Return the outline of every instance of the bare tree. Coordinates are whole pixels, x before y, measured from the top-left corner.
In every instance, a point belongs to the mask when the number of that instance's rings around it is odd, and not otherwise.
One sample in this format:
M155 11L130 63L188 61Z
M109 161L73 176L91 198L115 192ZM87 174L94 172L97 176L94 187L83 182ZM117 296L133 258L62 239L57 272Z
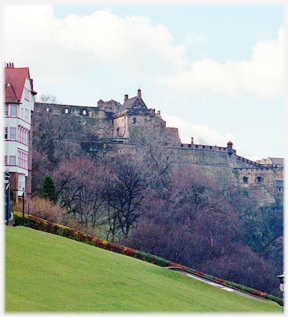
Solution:
M51 172L51 163L45 153L37 151L35 147L33 147L32 152L33 159L32 160L32 187L33 195L40 195L41 193L42 186L43 180L46 174L50 174Z
M105 182L106 171L104 167L96 165L95 163L84 158L77 158L72 161L68 160L62 162L59 167L54 173L54 177L59 201L62 207L65 207L69 212L79 216L81 224L87 225L90 223L94 228L97 224L97 221L102 217L101 209L103 205L102 193Z
M142 174L141 170L136 163L126 161L125 159L121 161L118 161L111 166L111 172L110 177L106 184L103 194L105 200L110 209L110 219L112 219L113 230L118 229L122 231L123 238L127 238L130 231L136 224L138 219L142 213L142 208L141 203L145 194L142 181ZM111 209L113 210L112 217L111 216Z

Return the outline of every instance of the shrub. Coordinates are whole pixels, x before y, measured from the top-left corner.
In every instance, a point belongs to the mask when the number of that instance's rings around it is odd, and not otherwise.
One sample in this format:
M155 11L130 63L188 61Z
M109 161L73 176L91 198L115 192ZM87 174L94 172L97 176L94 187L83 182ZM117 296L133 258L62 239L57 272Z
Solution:
M43 198L48 199L55 204L57 201L56 187L54 181L51 176L50 176L46 174L44 178L42 189L42 194Z
M25 213L28 213L28 204L29 206L29 214L38 218L44 219L54 223L63 224L67 221L68 216L66 210L57 205L54 204L50 201L40 197L36 197L30 200L26 200L25 209ZM22 212L22 208L23 208L22 204L18 204L15 208L15 212Z

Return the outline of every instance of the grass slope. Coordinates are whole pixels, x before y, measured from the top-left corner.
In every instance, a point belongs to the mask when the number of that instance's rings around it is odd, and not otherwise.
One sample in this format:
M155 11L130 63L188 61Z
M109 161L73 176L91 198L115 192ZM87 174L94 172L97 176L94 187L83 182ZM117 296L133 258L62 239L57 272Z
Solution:
M23 227L6 227L6 261L5 300L7 312L281 312L283 308L274 302L261 301L243 297L188 277L181 273L172 271L129 257L114 253L62 237Z

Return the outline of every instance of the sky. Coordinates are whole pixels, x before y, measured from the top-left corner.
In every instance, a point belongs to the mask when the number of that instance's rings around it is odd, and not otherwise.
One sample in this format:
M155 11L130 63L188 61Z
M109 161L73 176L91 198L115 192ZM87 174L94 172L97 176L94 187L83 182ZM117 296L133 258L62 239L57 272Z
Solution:
M14 62L14 67L29 67L38 96L51 94L56 97L59 103L74 105L96 106L99 99L106 101L113 99L123 104L125 93L134 98L139 87L142 92L142 97L148 108L160 110L162 117L170 127L178 127L182 143L190 143L192 136L195 143L224 146L231 140L238 155L253 160L270 157L284 157L285 111L284 84L284 21L285 9L283 4L276 2L249 5L240 3L236 5L189 2L170 1L166 3L146 1L146 5L128 2L121 4L115 2L70 2L35 4L29 2L22 4L12 1L5 4L3 12L3 27L4 45L3 62Z

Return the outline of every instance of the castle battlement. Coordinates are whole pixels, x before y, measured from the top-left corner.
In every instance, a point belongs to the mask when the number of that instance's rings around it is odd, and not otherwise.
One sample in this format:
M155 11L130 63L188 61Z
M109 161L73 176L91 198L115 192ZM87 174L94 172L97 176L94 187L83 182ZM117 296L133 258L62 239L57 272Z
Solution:
M172 169L180 169L185 165L197 168L218 182L224 190L230 186L239 186L250 190L257 200L261 200L261 204L270 203L276 200L275 192L283 192L284 185L283 180L283 172L284 160L279 158L270 158L255 162L238 155L231 141L224 146L201 144L195 144L192 136L190 144L181 142L177 127L166 127L166 122L162 119L160 111L147 107L142 98L141 89L137 90L137 96L130 98L125 94L123 104L113 100L107 101L99 100L96 106L89 106L40 103L35 103L35 111L53 115L70 116L76 120L80 120L82 126L89 136L96 136L86 141L88 151L110 150L108 155L113 157L122 154L136 155L140 153L146 153L152 145L161 154L158 159L169 158ZM276 188L276 183L280 185Z

